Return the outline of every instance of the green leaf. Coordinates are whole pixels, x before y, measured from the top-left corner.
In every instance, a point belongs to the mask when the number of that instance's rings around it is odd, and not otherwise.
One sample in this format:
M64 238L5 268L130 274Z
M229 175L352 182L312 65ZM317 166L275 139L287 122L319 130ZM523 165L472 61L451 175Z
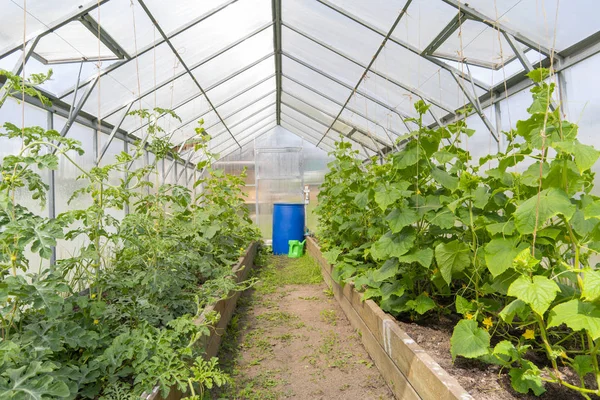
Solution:
M451 190L453 193L458 187L459 182L458 178L452 176L445 171L441 169L433 167L431 171L431 175L435 181L447 189Z
M343 251L338 248L334 248L324 253L323 252L323 256L328 263L331 264L336 264L337 260L339 256Z
M490 335L486 330L479 328L477 322L474 320L462 319L455 327L450 341L451 343L451 352L453 360L458 356L461 356L467 358L476 358L488 354L488 349L490 345Z
M65 398L70 396L70 392L68 387L65 382L56 380L51 374L55 369L55 365L49 362L42 363L38 361L33 361L27 366L23 366L16 369L7 369L3 375L7 377L7 381L0 378L0 391L10 399L27 399L38 400L54 398Z
M486 230L493 236L498 234L502 234L504 236L509 236L513 234L515 230L515 225L513 220L511 220L506 222L489 224L485 226Z
M373 271L372 277L374 281L378 282L382 282L390 278L395 276L398 272L399 268L399 264L396 258L391 258L386 260L382 267L377 270Z
M436 211L431 211L425 214L426 220L432 224L437 226L443 229L449 229L453 227L457 218L453 213L448 206L440 210Z
M531 390L537 396L539 396L545 392L540 374L539 368L529 361L522 360L523 368L511 368L509 372L511 379L511 384L515 391L525 394Z
M402 197L402 192L394 188L383 186L379 190L375 192L375 201L379 206L382 211L386 211L388 207L394 203Z
M523 320L527 317L530 309L526 303L518 299L516 299L503 308L503 310L499 313L499 317L504 321L509 324L511 324L516 314Z
M453 153L443 150L441 150L434 153L433 156L440 164L444 164L450 161L456 157L457 157L455 153Z
M587 300L592 301L596 301L600 296L600 271L592 270L586 270L583 274L583 286L582 297Z
M525 244L524 248L515 256L512 262L512 267L518 270L533 271L535 266L539 264L540 260L539 260L532 256L531 252L531 248ZM524 246L520 246L521 249Z
M583 378L588 374L594 372L593 361L591 355L576 355L571 365L572 367L579 376Z
M473 302L470 301L459 295L456 295L455 305L457 313L464 315L471 312L475 310L476 306Z
M398 258L399 261L403 263L410 263L417 262L425 268L429 268L431 264L433 257L433 250L429 248L415 250Z
M450 284L453 273L460 272L470 265L471 259L470 249L468 245L455 239L454 241L447 243L442 243L436 246L435 251L435 257L442 276L447 283Z
M600 156L600 151L596 150L593 146L585 145L576 140L572 140L568 141L556 142L551 145L556 149L573 155L575 163L580 173L582 173L592 167L596 162Z
M513 260L520 252L524 247L527 248L526 244L517 245L520 239L516 238L493 238L485 247L485 259L487 267L494 277L498 276L507 270L512 267Z
M381 291L382 300L389 299L393 295L399 297L403 295L405 291L405 288L402 282L398 280L392 283L387 282L383 284L380 289Z
M537 227L541 228L548 219L560 215L564 215L568 221L572 217L576 209L565 192L560 189L555 188L552 188L541 191L539 195L535 195L518 206L514 214L517 228L520 233L525 234L532 234L536 226L536 214L537 216Z
M405 227L417 222L419 218L418 214L411 208L405 207L407 208L398 208L393 210L386 218L388 225L393 233L398 233Z
M418 297L413 300L407 301L407 305L411 308L416 312L421 315L425 314L428 311L435 308L436 306L435 302L431 298L424 294L420 294Z
M364 208L367 206L369 199L369 190L366 190L362 192L357 194L354 199L354 203L360 208Z
M540 315L543 315L555 298L557 293L560 292L558 285L552 280L544 276L535 275L532 280L529 276L522 275L511 284L508 290L508 295L516 298L528 304L534 311Z
M575 331L586 330L594 340L600 338L600 310L594 304L582 301L578 299L574 299L565 303L560 304L556 306L550 311L548 323L549 328L564 324Z
M380 260L392 257L399 257L407 253L413 245L416 236L414 232L412 230L394 234L388 232L372 245L371 250L371 254L375 260Z

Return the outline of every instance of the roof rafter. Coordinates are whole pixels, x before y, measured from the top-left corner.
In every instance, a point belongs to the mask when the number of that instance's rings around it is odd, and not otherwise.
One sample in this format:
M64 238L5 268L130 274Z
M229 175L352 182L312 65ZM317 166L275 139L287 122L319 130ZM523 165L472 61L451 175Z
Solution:
M158 23L144 2L144 0L138 0L139 4L144 10L154 25L165 41L171 49L181 64L187 72L207 101L230 134L238 146L241 147L227 126L217 110L207 96L204 90L195 77L179 53Z
M403 8L385 37L369 63L350 94L329 128L328 128L319 142L320 143L326 136L333 126L335 122L340 116L347 105L367 75L370 69L385 46L391 35L403 16L405 15L408 8L412 1L413 0L407 0Z

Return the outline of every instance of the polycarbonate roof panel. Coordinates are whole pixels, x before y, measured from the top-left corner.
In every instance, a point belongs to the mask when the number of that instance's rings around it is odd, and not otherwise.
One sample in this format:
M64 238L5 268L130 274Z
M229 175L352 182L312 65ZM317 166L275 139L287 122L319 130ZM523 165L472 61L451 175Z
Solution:
M132 56L137 54L142 50L163 39L137 0L111 0L89 13L107 32L112 38L116 41Z
M265 108L269 107L276 104L276 94L274 93L262 99L252 103L232 114L228 114L222 113L226 125L229 126L236 124L242 121L256 113L261 112Z
M302 125L295 121L291 119L287 118L282 118L282 126L303 139L313 144L326 149L331 150L335 149L335 141L327 137L323 138L322 139L322 135L314 131L309 127Z
M285 54L289 54L294 57L303 61L333 77L348 84L353 87L364 72L364 68L356 64L297 33L293 30L282 27L282 47Z
M572 61L576 51L586 50L594 41L579 42L599 30L600 3L590 0L508 0L502 1L480 0L281 0L282 27L278 30L273 0L178 0L176 6L162 0L107 0L98 7L99 2L75 3L71 0L27 0L13 0L2 7L0 41L0 66L12 70L23 53L19 50L6 54L23 44L23 35L43 34L25 67L26 73L47 72L40 59L54 63L55 78L40 87L71 105L86 97L82 110L112 124L118 124L131 103L133 109L157 107L172 108L182 117L182 123L168 116L160 117L160 124L180 141L192 136L198 120L204 116L209 133L219 134L218 147L237 146L227 129L248 141L262 124L277 119L275 102L280 99L287 124L318 141L320 134L334 124L325 141L334 141L338 131L348 134L357 129L355 140L369 146L388 146L407 129L401 116L417 117L413 105L420 98L433 105L423 121L429 125L469 103L465 91L481 96L525 71L500 30L505 26L534 66L545 59L546 49L554 46ZM104 31L103 43L75 17L85 17L85 9ZM120 127L137 136L146 134L138 117L126 117ZM111 49L121 47L134 59L116 61ZM74 93L80 64L66 61L84 60L77 98ZM407 10L392 33L390 29L406 4ZM465 77L470 75L480 82L474 89ZM392 34L381 52L373 59L388 33ZM436 39L432 55L421 54ZM101 76L92 90L88 90L95 74ZM440 32L450 25L449 35L441 37ZM281 43L281 55L274 47ZM282 38L273 38L281 30ZM373 61L370 72L364 70ZM95 65L98 58L107 60Z
M202 86L207 89L222 80L225 79L266 56L273 53L273 30L270 28L264 30L198 67L192 70L193 74Z
M323 42L338 49L363 63L367 64L381 43L383 37L356 23L342 14L316 1L296 0L282 0L282 18L284 23L301 30Z
M501 66L514 58L515 54L501 32L481 22L470 20L465 20L455 32L447 39L443 42L433 54L437 56L454 60L463 60L468 63L495 68ZM519 44L522 49L526 49L526 46Z
M3 28L0 32L0 50L23 43L23 28L26 14L26 37L27 37L45 30L46 26L59 19L76 11L81 4L68 0L58 0L54 1L42 0L29 0L26 2L27 14L24 13L24 0L15 0L2 2L2 11L0 14L0 24Z
M192 65L202 60L226 46L240 39L272 21L271 0L239 0L220 11L174 37L171 41L187 64Z
M284 56L282 58L282 66L284 78L288 77L309 87L342 104L343 104L351 93L351 89L339 84L323 75L308 68Z
M208 97L216 106L242 91L259 82L263 79L275 74L275 69L273 56L263 61L244 71L239 74L207 92ZM274 78L272 83L275 83Z
M118 58L103 43L99 42L96 36L82 24L78 22L70 22L70 23L43 37L38 43L35 48L35 53L44 59L49 62L64 62L92 60L101 60Z
M284 91L282 94L282 104L295 109L298 111L303 113L311 118L329 126L330 127L335 118L327 114L323 113L323 111L296 98L290 95ZM343 123L338 119L333 126L333 129L339 132L346 134L350 132L353 128Z
M219 8L229 2L228 0L177 0L176 5L170 2L162 0L146 0L144 1L160 25L167 34L178 29L182 26Z
M457 10L453 7L439 0L412 0L405 15L401 20L393 32L392 37L419 50L423 51L439 33L457 14Z
M342 9L351 15L358 16L363 20L377 27L377 28L387 32L392 25L399 14L406 5L407 0L371 0L367 1L357 0L330 0L330 3Z
M555 0L505 0L501 1L477 0L468 0L469 6L488 16L491 21L498 21L509 28L530 38L543 46L550 48L556 46L557 51L561 51L584 39L598 31L598 17L600 13L600 2L593 0L571 0L567 1Z

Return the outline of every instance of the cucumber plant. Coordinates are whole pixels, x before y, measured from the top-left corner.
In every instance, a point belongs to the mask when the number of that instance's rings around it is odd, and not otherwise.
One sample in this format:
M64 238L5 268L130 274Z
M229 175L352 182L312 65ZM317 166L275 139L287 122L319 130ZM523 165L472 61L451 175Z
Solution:
M528 75L537 85L531 89L533 101L528 110L529 118L518 122L515 129L503 133L504 151L475 160L460 142L473 134L462 119L448 126L430 129L422 124L422 117L429 108L422 100L414 105L420 117L413 120L419 128L399 139L406 142L401 150L387 156L383 163L361 163L347 142L339 142L319 197L320 239L327 259L334 264L335 278L341 282L353 282L366 299L373 298L386 311L398 316L416 319L434 313L455 313L462 316L451 338L452 357L475 358L507 368L515 391L539 395L544 392L544 381L561 384L585 396L600 395L600 372L597 359L600 334L600 274L595 270L594 259L600 249L600 199L592 194L594 175L591 169L600 155L599 151L577 140L578 125L563 120L559 110L550 106L555 84L547 82L548 70L538 69ZM546 354L550 367L535 365L530 356L534 352ZM569 368L581 378L576 382L565 379L560 368ZM595 376L592 385L585 379L587 375Z

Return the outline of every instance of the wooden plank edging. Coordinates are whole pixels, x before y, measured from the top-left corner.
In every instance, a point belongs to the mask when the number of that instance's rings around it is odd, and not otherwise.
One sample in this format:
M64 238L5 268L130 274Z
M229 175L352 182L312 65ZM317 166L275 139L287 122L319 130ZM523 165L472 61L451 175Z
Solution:
M227 298L220 300L213 304L206 306L200 316L196 321L198 325L204 322L205 316L208 312L215 311L219 312L220 318L216 326L212 328L210 336L204 337L197 344L205 349L205 357L210 358L217 355L222 337L232 317L235 310L237 301L241 294L239 291L232 291ZM258 242L252 242L243 256L241 256L238 262L232 269L237 284L246 280L251 269L258 249ZM164 400L161 395L159 386L155 386L150 394L143 393L140 399L149 400ZM179 400L185 395L174 386L165 400Z
M443 369L400 327L392 316L386 313L372 300L362 301L361 296L350 283L342 287L332 279L332 267L324 258L316 241L309 237L307 241L307 250L319 264L325 281L330 285L334 294L352 325L360 331L363 344L393 392L397 399L450 400L472 400L473 398L456 380Z

